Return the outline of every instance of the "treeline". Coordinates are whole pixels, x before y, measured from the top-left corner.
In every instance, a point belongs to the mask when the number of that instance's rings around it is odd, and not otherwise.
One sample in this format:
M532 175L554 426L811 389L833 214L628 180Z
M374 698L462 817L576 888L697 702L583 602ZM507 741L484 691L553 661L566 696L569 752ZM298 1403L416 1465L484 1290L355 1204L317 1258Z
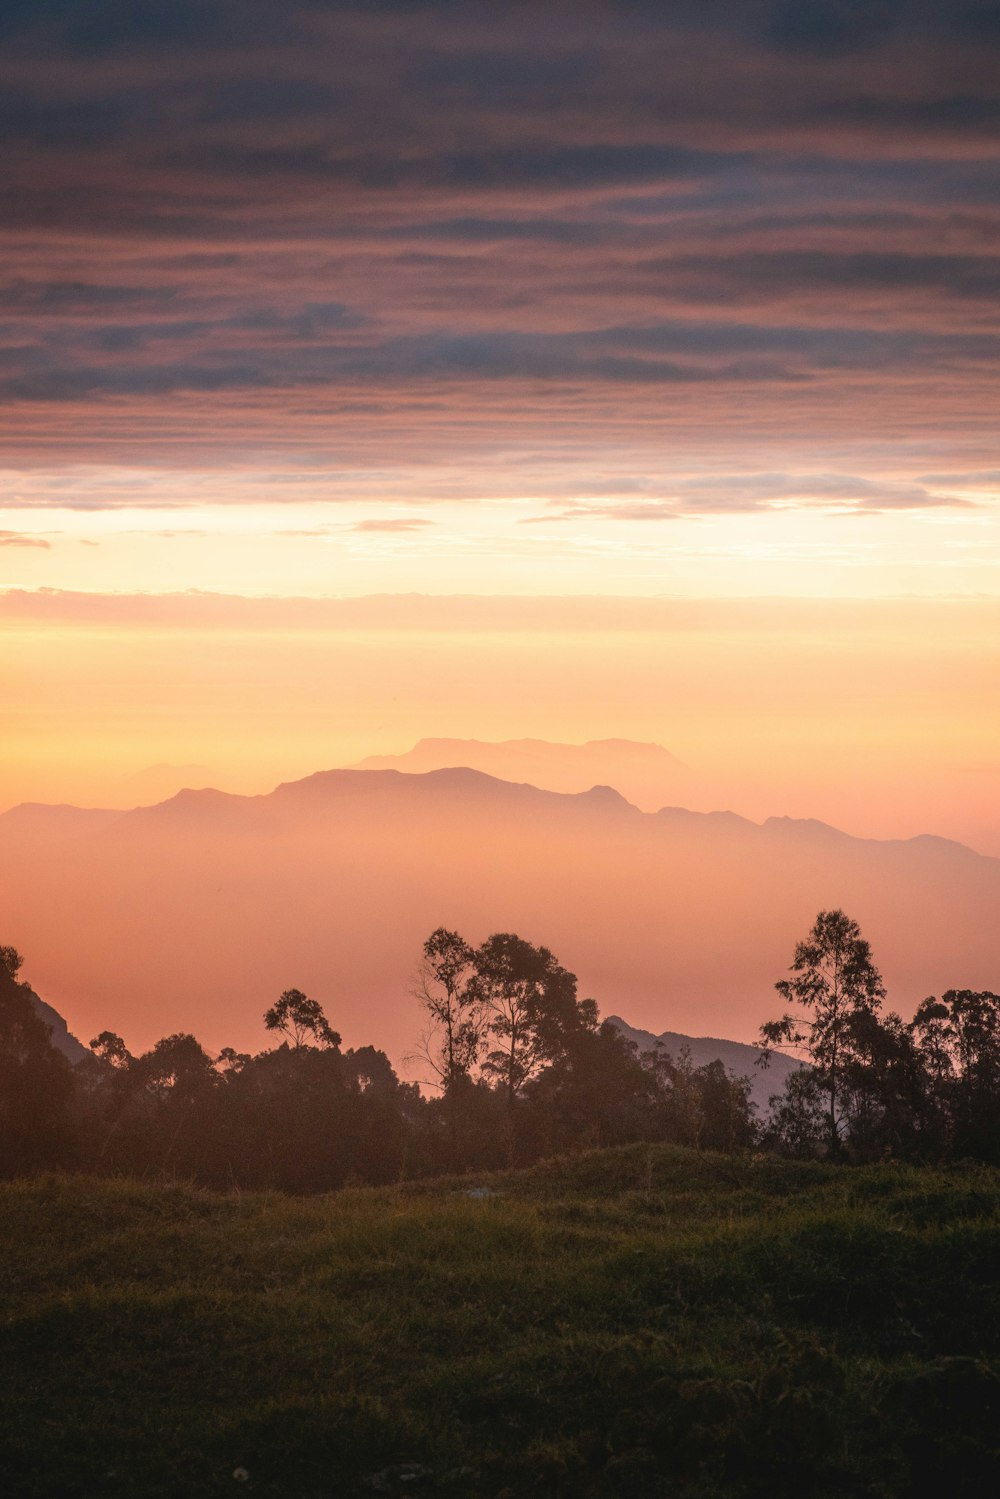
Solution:
M762 1062L765 1067L773 1048L789 1049L810 1064L790 1077L784 1093L774 1099L763 1137L787 1153L865 1160L887 1156L938 1161L965 1157L1000 1163L1000 995L958 988L924 1000L908 1024L895 1012L883 1013L886 988L857 923L838 910L820 913L806 940L797 944L788 977L775 985L781 997L798 1007L761 1026Z
M170 1174L212 1186L321 1191L352 1183L380 1183L435 1173L521 1164L575 1149L660 1140L720 1151L765 1150L863 1161L887 1156L940 1161L965 1155L1000 1163L1000 997L988 992L951 991L923 1003L910 1023L882 1010L885 987L856 923L837 911L821 913L777 989L793 1008L762 1028L762 1066L777 1046L803 1059L765 1118L756 1116L749 1079L736 1077L718 1061L699 1067L660 1048L643 1055L599 1015L594 1000L578 998L576 978L547 949L501 932L474 948L455 932L439 928L425 942L416 996L426 1023L420 1047L425 1087L399 1080L385 1053L371 1046L345 1050L316 1000L288 989L263 1017L274 1044L253 1056L228 1048L212 1057L191 1034L172 1034L136 1057L115 1033L103 1032L74 1067L52 1045L12 947L0 948L0 1175L11 1176L52 1168L144 1176Z
M725 1151L748 1147L756 1134L747 1082L730 1077L720 1062L696 1069L687 1058L658 1055L643 1062L615 1028L599 1022L595 1002L577 999L575 978L546 951L510 934L496 934L474 952L454 934L438 930L426 942L418 996L428 1023L420 1053L433 1088L400 1081L384 1052L370 1046L345 1050L318 1003L292 988L263 1017L275 1044L253 1056L227 1048L212 1057L190 1033L167 1036L142 1055L132 1056L121 1036L105 1031L91 1042L90 1054L73 1067L51 1044L48 1030L18 977L21 959L12 948L0 948L0 1174L9 1176L51 1168L144 1176L168 1173L214 1187L279 1188L300 1193L451 1171L519 1164L575 1148L670 1139Z

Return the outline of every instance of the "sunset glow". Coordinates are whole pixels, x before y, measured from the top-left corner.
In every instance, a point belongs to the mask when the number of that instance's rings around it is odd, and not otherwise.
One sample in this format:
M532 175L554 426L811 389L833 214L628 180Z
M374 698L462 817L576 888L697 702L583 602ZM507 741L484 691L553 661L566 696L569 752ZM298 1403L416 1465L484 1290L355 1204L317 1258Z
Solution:
M822 819L864 838L942 834L1000 855L1000 496L995 13L990 7L752 3L360 6L176 1L169 6L20 7L2 26L8 78L0 278L0 809L31 801L130 807L195 783L244 793L442 736L490 741L627 739L663 745L687 767L686 806Z
M0 1470L6 1495L111 1498L788 1499L993 1499L1000 1487L1000 0L0 0Z

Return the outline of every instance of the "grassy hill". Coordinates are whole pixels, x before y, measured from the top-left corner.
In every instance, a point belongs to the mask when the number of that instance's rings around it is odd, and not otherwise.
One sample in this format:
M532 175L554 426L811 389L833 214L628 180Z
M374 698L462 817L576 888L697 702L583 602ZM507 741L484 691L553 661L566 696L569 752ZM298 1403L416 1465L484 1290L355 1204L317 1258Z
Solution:
M298 1199L55 1177L0 1186L0 1383L8 1394L0 1414L0 1470L17 1496L363 1496L367 1494L611 1496L995 1495L1000 1477L1000 1173L976 1166L947 1172L887 1166L858 1170L767 1161L739 1163L667 1147L629 1147L502 1175Z

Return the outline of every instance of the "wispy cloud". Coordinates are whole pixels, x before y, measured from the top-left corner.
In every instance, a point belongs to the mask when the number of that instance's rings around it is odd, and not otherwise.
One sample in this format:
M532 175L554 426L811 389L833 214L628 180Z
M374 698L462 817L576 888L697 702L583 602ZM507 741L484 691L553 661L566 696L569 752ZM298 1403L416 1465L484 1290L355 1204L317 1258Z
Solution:
M391 534L418 531L433 524L429 519L421 517L380 517L362 519L351 528L356 532L369 533L386 533Z
M951 508L964 509L977 508L969 499L935 491L917 483L870 479L846 474L737 473L710 477L689 477L663 485L663 497L636 499L626 490L614 491L613 486L605 486L611 492L603 499L582 494L574 505L553 499L549 513L522 517L524 525L587 518L650 522L675 520L692 516L747 513L806 507L810 508L881 511Z
M51 544L46 538L8 530L0 530L0 547L18 547L44 549L50 549Z

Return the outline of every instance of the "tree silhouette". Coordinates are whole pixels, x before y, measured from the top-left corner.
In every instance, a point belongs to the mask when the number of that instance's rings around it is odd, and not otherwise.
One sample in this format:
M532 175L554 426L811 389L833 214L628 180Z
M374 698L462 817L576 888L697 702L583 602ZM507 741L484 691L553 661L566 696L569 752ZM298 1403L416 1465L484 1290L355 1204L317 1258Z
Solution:
M1000 996L989 991L948 990L938 999L930 997L919 1006L910 1028L927 1072L933 1111L944 1136L943 1143L954 1150L991 1159L1000 1158Z
M139 1079L145 1087L161 1094L171 1093L176 1097L195 1095L214 1084L216 1077L211 1058L191 1033L175 1033L159 1040L150 1051L138 1058L133 1065Z
M445 1092L459 1080L470 1076L478 1063L488 1016L473 981L475 973L475 952L457 932L438 927L424 943L416 993L429 1018L430 1029L423 1052Z
M536 947L515 934L498 932L489 937L475 953L474 993L487 1012L489 1037L495 1043L484 1057L483 1071L505 1095L507 1158L514 1159L514 1107L520 1091L545 1066L563 1055L580 1026L596 1025L596 1005L591 1001L576 1002L576 976L561 966L546 947Z
M594 1148L653 1138L659 1129L657 1081L651 1069L640 1061L636 1045L608 1022L592 1027L584 1021L557 1058L543 1068L525 1087L524 1107L519 1124L520 1142L528 1146L529 1159L583 1146Z
M120 1071L128 1068L134 1060L121 1036L109 1030L103 1031L89 1043L91 1051L96 1059L105 1067L114 1071Z
M266 1029L282 1033L295 1050L300 1050L310 1044L331 1048L339 1047L342 1037L331 1028L319 1003L295 988L283 992L278 1001L264 1013L264 1022Z
M17 978L22 964L21 955L11 946L0 946L0 1175L11 1175L68 1162L73 1153L69 1107L73 1083L71 1070L65 1057L52 1046L49 1028L36 1009L30 987Z
M855 1159L968 1155L991 1161L1000 1160L1000 994L957 989L924 1001L910 1025L882 1009L884 986L856 922L836 910L820 912L777 990L796 1009L762 1027L763 1057L779 1046L796 1050L811 1064L794 1073L761 1127L755 1121L746 1083L715 1061L696 1068L683 1049L676 1059L660 1048L643 1056L610 1024L600 1025L594 1000L578 1000L576 979L550 952L512 933L495 933L474 949L456 932L438 927L424 943L419 997L431 1024L427 1043L442 1096L423 1098L416 1084L400 1084L388 1057L371 1045L344 1052L320 1005L295 988L284 992L263 1018L283 1042L252 1056L227 1047L210 1056L190 1033L166 1036L140 1056L131 1056L121 1036L103 1030L74 1068L54 1046L36 996L20 979L21 957L12 947L0 947L0 1176L78 1167L139 1175L167 1171L209 1184L326 1192L350 1182L385 1182L468 1164L485 1169L574 1149L640 1140L666 1140L730 1152L760 1140L796 1154L844 1153Z
M459 1158L459 1116L463 1094L467 1091L480 1058L488 1021L488 1011L475 981L475 955L472 948L458 933L441 927L435 930L424 943L416 994L428 1017L428 1029L421 1042L420 1055L427 1060L442 1090L453 1166Z
M826 1097L826 1141L832 1155L840 1151L842 1114L849 1100L851 1079L863 1065L870 1043L871 1021L876 1018L886 993L882 978L872 959L870 945L862 938L858 924L839 909L820 912L807 939L797 944L790 969L792 976L774 985L785 1000L797 1003L808 1013L802 1018L790 1012L761 1026L762 1061L765 1066L773 1047L786 1047L804 1054L815 1070L816 1084Z
M236 1074L243 1070L252 1060L250 1053L243 1053L230 1046L222 1048L215 1062L216 1068L225 1078Z
M509 1107L524 1084L534 1076L553 1049L556 1027L547 1011L558 987L565 989L575 1007L575 976L560 968L549 949L535 946L515 934L497 933L488 938L476 952L474 990L488 1015L490 1036L495 1042L484 1061L484 1070L505 1092Z
M52 1049L49 1029L32 1003L30 987L17 978L24 960L12 946L1 946L0 951L0 1041L4 1056L20 1064L26 1063Z

